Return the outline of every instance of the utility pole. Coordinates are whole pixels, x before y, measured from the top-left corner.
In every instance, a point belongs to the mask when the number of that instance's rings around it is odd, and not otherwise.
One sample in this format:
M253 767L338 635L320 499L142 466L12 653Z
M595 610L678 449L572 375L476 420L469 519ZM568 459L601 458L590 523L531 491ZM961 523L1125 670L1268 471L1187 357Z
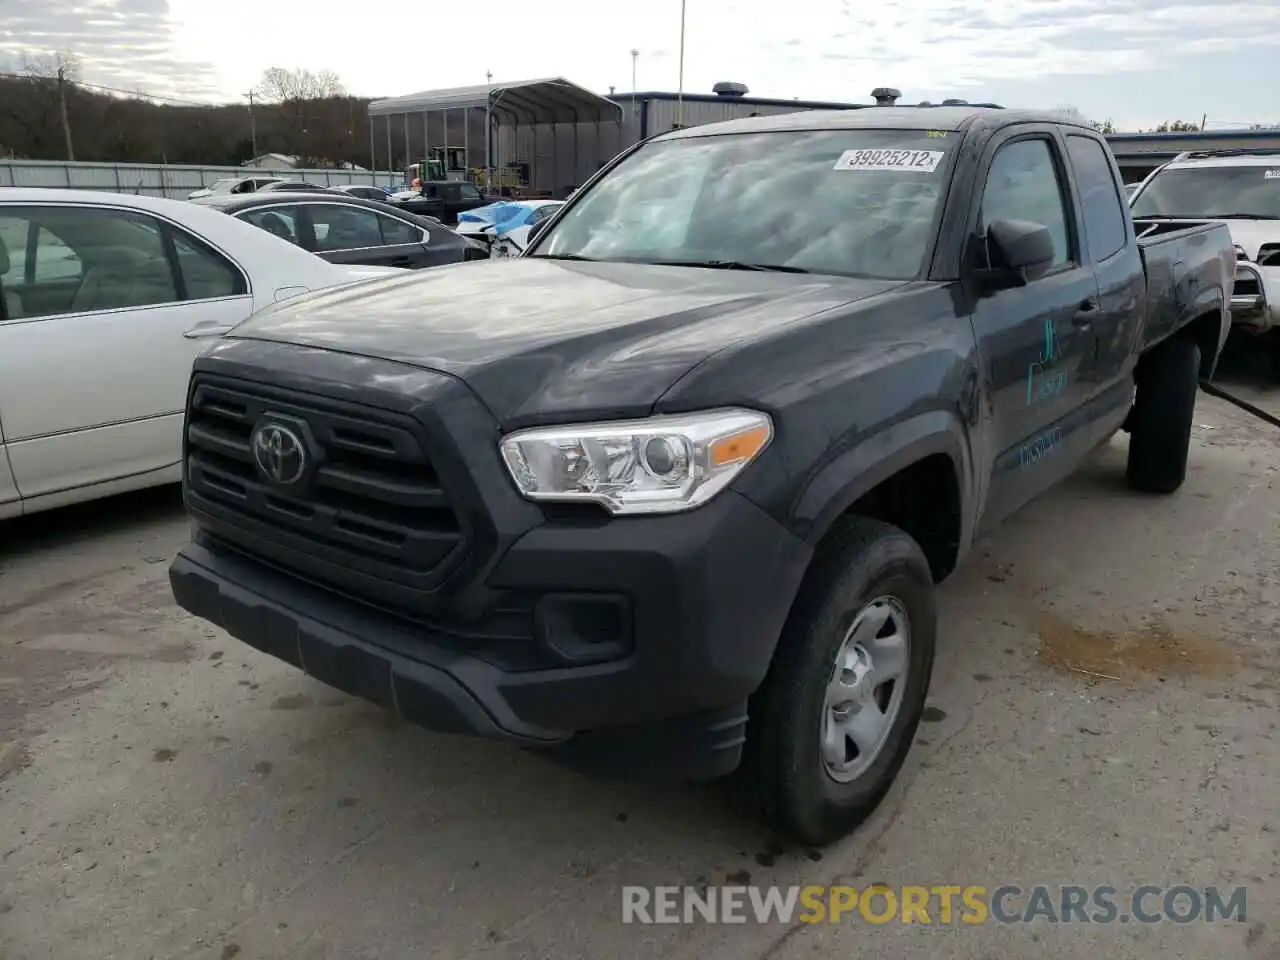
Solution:
M678 92L677 127L683 127L683 111L684 107L683 90L685 34L686 0L681 0L680 15L679 71Z
M490 195L494 194L493 179L491 137L491 109L493 100L492 81L493 75L491 71L486 71L486 78L485 138L485 191Z
M639 53L638 49L633 48L630 52L632 63L632 85L631 120L634 125L636 117L637 69L637 64Z
M66 80L64 68L60 65L57 70L57 82L60 104L61 121L63 128L68 161L75 161L71 129L69 121L66 94Z
M252 159L256 159L259 155L256 134L255 95L255 91L251 90L245 95L248 99L248 108L251 131L251 141Z

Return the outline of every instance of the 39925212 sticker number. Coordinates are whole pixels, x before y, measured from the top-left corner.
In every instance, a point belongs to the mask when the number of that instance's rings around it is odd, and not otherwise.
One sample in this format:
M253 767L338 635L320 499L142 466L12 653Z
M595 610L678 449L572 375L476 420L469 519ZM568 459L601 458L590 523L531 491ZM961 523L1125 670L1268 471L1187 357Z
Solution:
M906 149L876 149L865 148L845 151L836 162L833 169L840 171L865 171L934 173L945 156L945 151Z
M1269 180L1276 179L1280 179L1280 169L1267 169L1264 174L1264 179Z

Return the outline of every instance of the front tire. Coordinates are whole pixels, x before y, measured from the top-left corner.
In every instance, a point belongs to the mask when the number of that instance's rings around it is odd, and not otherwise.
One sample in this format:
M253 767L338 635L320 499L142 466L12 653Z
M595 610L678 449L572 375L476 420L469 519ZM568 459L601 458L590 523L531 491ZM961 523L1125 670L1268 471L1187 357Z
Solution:
M854 517L839 521L816 558L787 621L767 677L751 703L742 778L769 826L781 836L803 844L821 846L842 838L868 818L885 796L905 760L922 715L930 681L936 641L936 607L930 566L917 543L903 531L880 521Z
M1165 494L1175 492L1185 481L1200 368L1200 349L1189 339L1178 338L1163 342L1154 348L1145 360L1138 377L1135 403L1130 415L1130 437L1127 466L1127 479L1130 486L1139 491Z

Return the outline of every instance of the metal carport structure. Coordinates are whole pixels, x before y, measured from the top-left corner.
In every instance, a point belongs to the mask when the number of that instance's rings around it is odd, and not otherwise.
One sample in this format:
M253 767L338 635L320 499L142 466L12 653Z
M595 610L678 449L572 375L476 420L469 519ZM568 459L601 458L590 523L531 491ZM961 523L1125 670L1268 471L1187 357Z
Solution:
M394 169L392 130L394 118L401 117L405 158L413 158L412 143L419 139L411 130L411 118L419 117L424 158L433 146L454 147L449 141L451 114L462 113L464 167L471 169L473 120L483 111L484 168L486 185L493 183L493 170L502 166L503 129L511 130L509 160L518 161L521 130L532 130L531 172L537 167L538 128L551 128L551 180L553 192L561 188L558 166L557 135L562 124L572 125L574 176L582 169L579 141L583 126L594 127L596 150L599 154L601 124L617 124L620 132L623 114L620 104L559 77L507 83L494 83L430 91L375 101L368 106L371 158L377 169L375 118L385 118L388 167ZM432 115L440 114L441 143L432 144ZM531 183L540 178L531 173Z

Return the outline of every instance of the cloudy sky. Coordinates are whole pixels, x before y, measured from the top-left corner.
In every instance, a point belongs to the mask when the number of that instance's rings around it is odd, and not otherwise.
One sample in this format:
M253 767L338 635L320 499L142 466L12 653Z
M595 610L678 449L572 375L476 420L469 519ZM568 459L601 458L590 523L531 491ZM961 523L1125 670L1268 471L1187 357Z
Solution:
M1150 127L1165 119L1208 120L1210 129L1241 123L1280 123L1272 64L1280 59L1280 0L722 0L687 0L684 89L707 92L717 80L743 81L756 96L865 101L874 85L896 85L910 101L958 96L1021 106L1075 106L1088 117L1128 128ZM85 81L199 101L236 99L270 66L334 69L352 94L380 96L483 82L487 70L499 81L558 75L602 92L631 90L631 48L640 50L636 82L640 89L676 90L681 0L491 0L460 6L442 0L368 5L275 0L0 0L0 59L16 65L25 57L64 50L77 55ZM445 10L443 30L425 13L418 33L411 10ZM477 40L454 42L470 32Z

